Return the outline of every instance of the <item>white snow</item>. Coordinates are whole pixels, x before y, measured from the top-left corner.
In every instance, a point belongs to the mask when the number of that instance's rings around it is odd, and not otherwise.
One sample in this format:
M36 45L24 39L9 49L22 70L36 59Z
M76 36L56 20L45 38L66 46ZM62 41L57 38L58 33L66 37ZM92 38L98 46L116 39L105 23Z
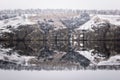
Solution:
M116 55L116 56L109 57L111 58L106 61L102 61L97 65L120 65L120 55Z
M99 18L106 20L108 20L111 24L120 25L120 15L98 15Z
M29 66L28 61L33 58L35 58L35 56L22 56L23 59L24 57L25 63L24 65L26 66Z
M120 55L111 56L108 60L105 60L100 58L100 61L98 62L97 63L94 59L94 58L99 56L94 55L96 56L92 56L91 54L92 50L88 51L76 51L80 53L79 54L83 55L85 57L90 60L93 64L98 65L120 65Z
M23 15L12 18L3 20L0 20L0 33L7 32L11 33L10 32L12 31L8 28L6 27L10 25L11 25L11 27L15 29L20 25L31 24L35 24L35 22L29 19L29 16L34 16L36 15L25 14ZM80 27L75 30L79 30L81 29L88 30L92 30L92 25L95 25L95 19L98 18L102 21L102 20L106 20L110 22L111 24L120 25L120 15L90 15L91 19L87 22L84 24L80 26L78 26ZM56 30L58 30L60 28L64 28L64 26L59 22L57 22L53 25L57 25L55 29ZM60 26L62 27L59 27Z
M11 62L18 64L27 65L28 61L32 58L34 58L34 56L22 56L17 53L18 52L12 51L12 48L2 48L0 45L0 60ZM6 53L11 53L9 52L13 53L10 55Z
M85 30L93 30L91 28L93 27L90 25L94 24L94 20L96 17L97 16L92 16L94 17L90 17L92 18L87 22L79 27L77 30L82 30L80 29Z
M97 18L101 20L101 22L105 20L112 24L116 25L120 25L120 15L95 15L90 17L92 18L87 22L78 28L76 29L78 30L82 30L80 29L84 30L82 29L87 30L92 30L92 25L95 25L95 19L97 19Z
M21 57L14 53L12 55L8 55L4 53L2 54L1 52L0 56L0 60L11 62L19 64L24 64L25 60L25 59Z
M10 25L15 27L15 28L20 25L29 24L35 24L26 18L28 17L21 16L19 16L17 17L4 20L1 20L0 22L0 26L4 26L2 27Z
M11 33L10 32L12 31L8 28L6 27L11 26L11 28L15 29L20 25L34 24L36 23L31 21L27 18L27 15L23 15L25 16L18 16L13 18L2 20L0 20L0 33L5 32Z
M97 64L94 62L94 58L91 54L91 52L92 50L88 51L76 51L80 53L79 54L83 55L85 57L90 60L93 64Z

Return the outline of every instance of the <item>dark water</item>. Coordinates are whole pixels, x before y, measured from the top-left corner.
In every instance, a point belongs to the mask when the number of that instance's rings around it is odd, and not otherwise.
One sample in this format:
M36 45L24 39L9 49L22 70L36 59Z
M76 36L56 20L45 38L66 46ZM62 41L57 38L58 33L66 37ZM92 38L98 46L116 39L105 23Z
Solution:
M120 78L119 73L120 75L120 42L118 41L50 41L52 42L46 41L28 41L24 42L20 41L21 42L12 41L8 41L10 42L0 42L0 76L1 74L0 80L119 80Z
M50 41L52 42L46 41L25 41L27 42L19 41L21 42L11 41L13 42L7 41L9 42L0 42L0 69L7 70L47 70L70 70L68 71L75 70L120 70L120 42L118 41Z

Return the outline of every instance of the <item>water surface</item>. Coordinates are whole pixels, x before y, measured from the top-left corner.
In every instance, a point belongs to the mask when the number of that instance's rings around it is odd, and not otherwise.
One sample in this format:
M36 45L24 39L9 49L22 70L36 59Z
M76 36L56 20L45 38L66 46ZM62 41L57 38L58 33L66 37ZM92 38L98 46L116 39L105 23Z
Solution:
M70 41L51 41L53 42L45 41L28 41L24 42L22 41L18 42L15 41L11 42L0 42L0 69L1 80L10 80L8 79L15 80L51 80L49 79L56 80L67 80L65 79L74 80L81 80L79 79L86 80L119 80L120 66L120 45L119 41ZM4 76L8 75L7 76L7 77Z

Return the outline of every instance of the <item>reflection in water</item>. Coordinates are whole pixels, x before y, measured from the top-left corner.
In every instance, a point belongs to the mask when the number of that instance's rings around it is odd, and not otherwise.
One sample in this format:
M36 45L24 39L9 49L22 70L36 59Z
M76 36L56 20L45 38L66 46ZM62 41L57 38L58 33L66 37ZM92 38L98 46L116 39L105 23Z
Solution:
M8 69L21 70L25 69L26 70L33 70L31 69L38 70L43 70L41 69L48 70L63 70L67 69L71 70L74 69L78 70L83 69L94 69L92 70L99 69L120 69L120 48L120 43L116 41L112 42L113 41L51 41L53 42L45 41L36 41L16 42L12 41L14 42L1 42L0 45L0 68L3 69Z
M68 42L68 48L66 54L60 59L63 60L64 60L72 62L79 63L81 66L86 67L90 64L90 60L89 60L85 57L77 52L72 48L72 44L69 40Z

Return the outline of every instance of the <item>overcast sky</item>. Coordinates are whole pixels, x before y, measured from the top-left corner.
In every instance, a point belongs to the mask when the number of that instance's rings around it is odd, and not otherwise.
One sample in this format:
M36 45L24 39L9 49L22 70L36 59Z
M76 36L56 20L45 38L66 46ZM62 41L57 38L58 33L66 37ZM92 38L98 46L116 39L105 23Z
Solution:
M120 9L120 0L0 0L0 9L26 9L33 8L48 9Z

